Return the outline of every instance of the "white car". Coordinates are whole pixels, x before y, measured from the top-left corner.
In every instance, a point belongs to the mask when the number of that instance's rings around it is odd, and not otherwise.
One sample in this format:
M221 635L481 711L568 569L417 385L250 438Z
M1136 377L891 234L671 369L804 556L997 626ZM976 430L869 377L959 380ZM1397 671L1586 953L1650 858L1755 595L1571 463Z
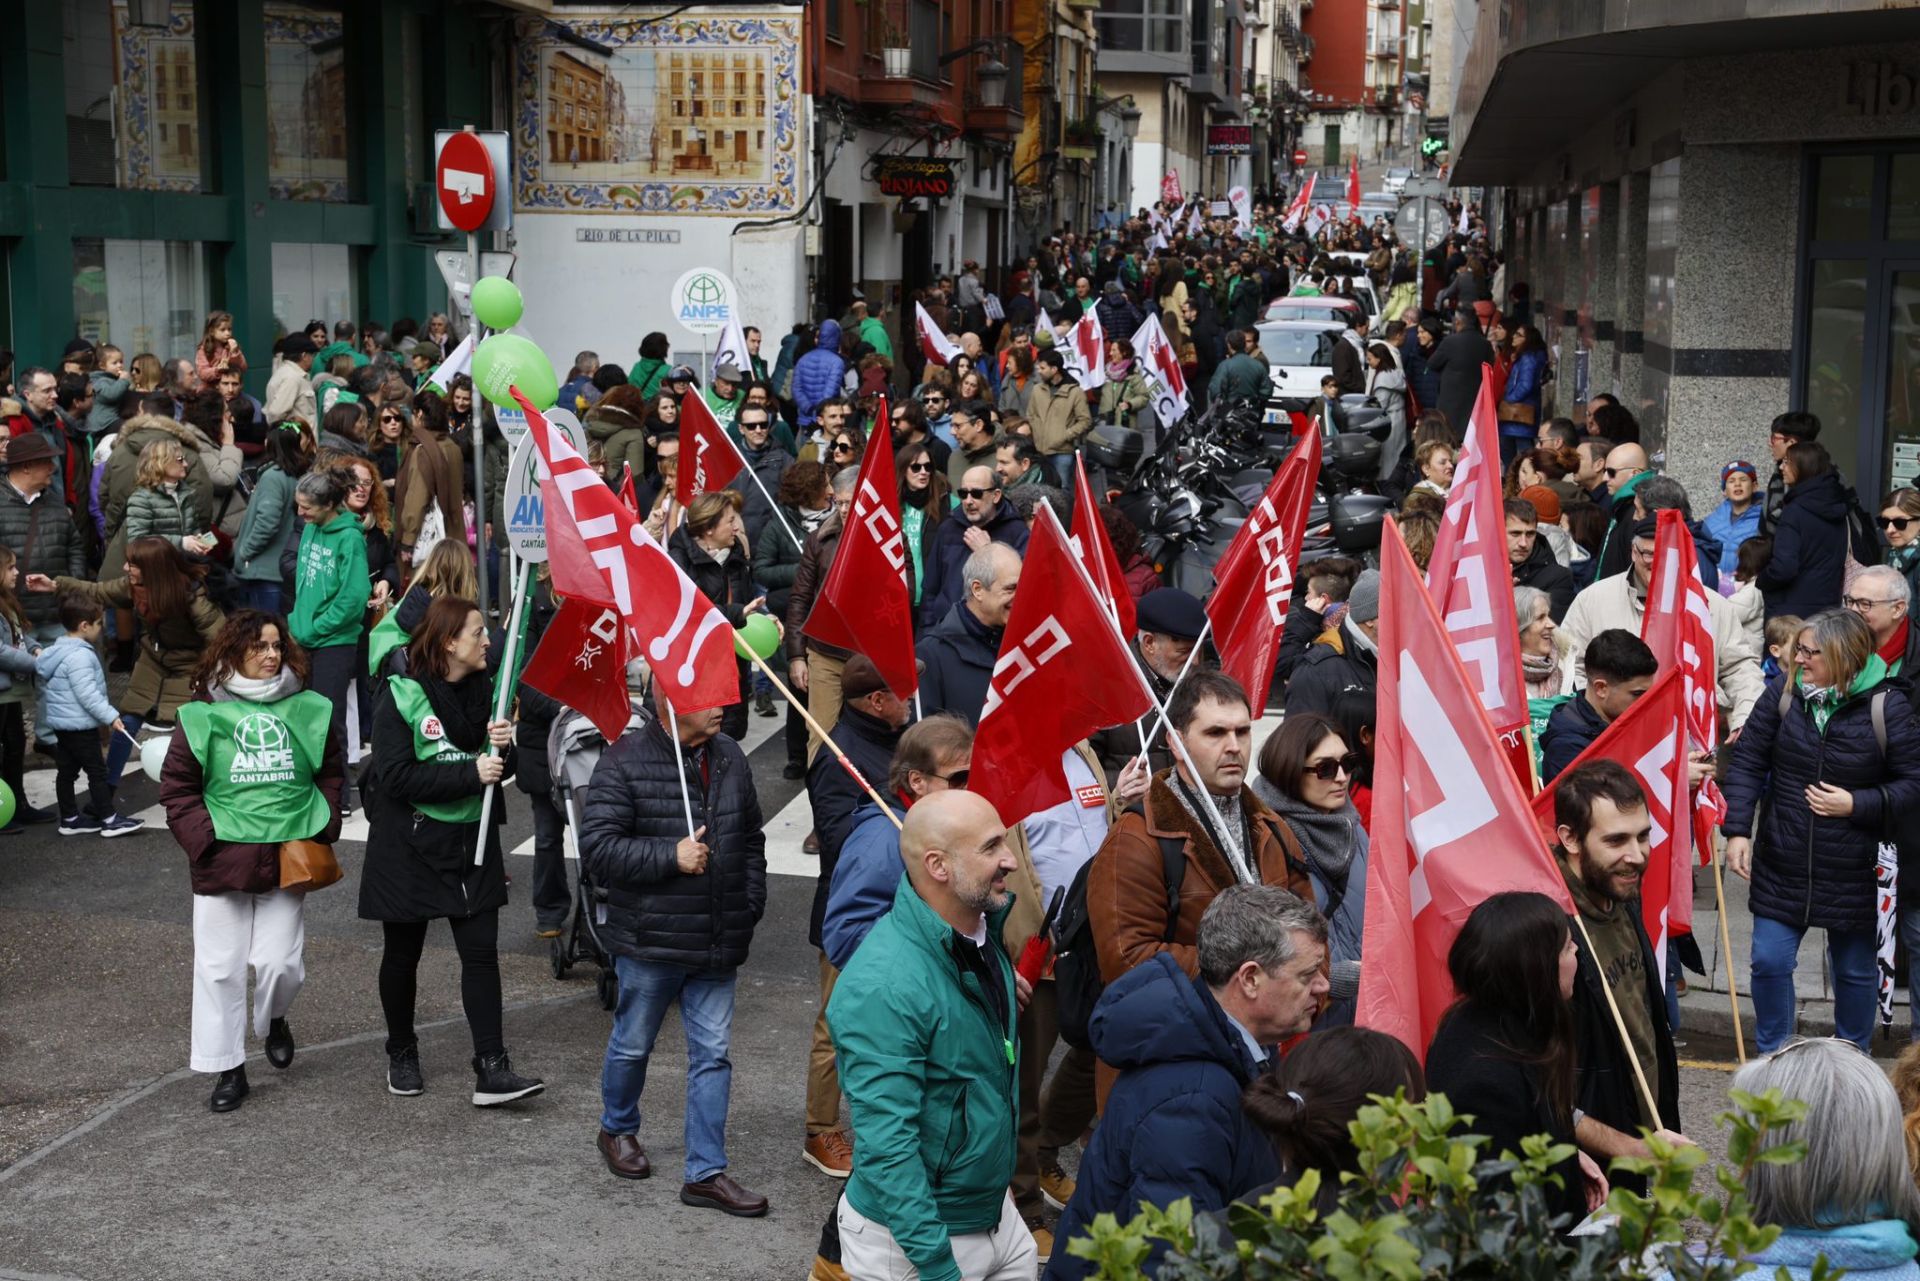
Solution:
M1273 400L1308 402L1320 396L1320 380L1331 372L1334 347L1341 339L1342 329L1319 320L1271 320L1256 325L1262 352L1268 360Z
M1412 175L1412 169L1405 167L1394 167L1386 170L1382 180L1382 186L1388 192L1397 196L1403 193L1406 184Z
M1308 320L1344 326L1362 312L1361 305L1355 301L1340 297L1302 295L1279 298L1268 303L1265 320Z

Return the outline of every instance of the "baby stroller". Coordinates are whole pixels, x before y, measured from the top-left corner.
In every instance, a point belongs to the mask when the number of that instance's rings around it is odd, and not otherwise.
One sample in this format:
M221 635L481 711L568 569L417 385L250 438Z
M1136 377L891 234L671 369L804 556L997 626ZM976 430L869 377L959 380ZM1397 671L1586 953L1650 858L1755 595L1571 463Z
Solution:
M607 742L589 719L577 711L563 710L553 723L548 740L548 754L555 799L566 820L565 838L578 857L578 835L582 814L582 798ZM605 892L594 884L581 858L571 923L550 945L551 969L556 980L563 979L572 965L590 959L600 968L595 987L604 1009L613 1010L617 1003L617 979L611 956L599 940L596 909L605 902ZM643 725L648 718L637 704L631 710L628 732Z

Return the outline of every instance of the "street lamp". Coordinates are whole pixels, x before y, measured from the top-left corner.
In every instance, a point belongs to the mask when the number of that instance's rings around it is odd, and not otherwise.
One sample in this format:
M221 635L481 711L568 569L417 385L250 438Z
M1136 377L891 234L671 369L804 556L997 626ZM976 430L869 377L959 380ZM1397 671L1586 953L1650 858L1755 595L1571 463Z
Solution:
M1129 97L1125 105L1115 113L1121 124L1125 138L1130 142L1137 138L1143 114Z
M1004 107L1010 69L990 53L986 62L977 69L975 76L977 89L982 106L989 108Z

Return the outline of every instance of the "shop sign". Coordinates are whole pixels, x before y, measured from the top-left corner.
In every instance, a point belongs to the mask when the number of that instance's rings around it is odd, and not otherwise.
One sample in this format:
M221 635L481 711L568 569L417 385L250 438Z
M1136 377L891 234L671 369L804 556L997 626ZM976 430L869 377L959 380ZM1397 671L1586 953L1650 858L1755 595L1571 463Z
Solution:
M1243 124L1217 124L1207 126L1206 155L1251 155L1252 143L1252 126Z
M932 157L896 155L884 155L876 158L876 175L881 193L889 197L908 198L922 197L945 198L953 195L956 183L954 161Z

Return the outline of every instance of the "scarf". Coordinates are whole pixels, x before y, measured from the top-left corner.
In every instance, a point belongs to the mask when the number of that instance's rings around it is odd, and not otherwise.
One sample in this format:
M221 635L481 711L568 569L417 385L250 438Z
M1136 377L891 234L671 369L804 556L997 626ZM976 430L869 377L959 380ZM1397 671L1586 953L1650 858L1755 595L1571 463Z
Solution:
M1867 694L1887 678L1887 666L1878 654L1873 654L1848 688L1843 691L1837 687L1816 686L1808 683L1804 668L1798 674L1798 684L1818 732L1823 735L1833 715L1850 699Z
M1355 646L1360 652L1377 657L1378 653L1377 645L1349 615L1342 619L1342 629L1348 644Z
M1541 656L1522 653L1521 658L1523 674L1529 697L1550 697L1559 693L1563 680L1561 663L1557 654Z
M817 510L802 508L795 509L799 517L799 523L806 534L815 533L835 510L830 503L827 507Z
M702 548L710 558L719 564L725 564L734 548L730 544L729 546L716 549L703 547Z
M434 711L439 717L447 739L464 752L479 754L487 749L488 697L492 682L485 670L471 674L457 682L422 674L416 678Z
M1336 812L1318 809L1273 788L1263 777L1254 784L1256 794L1285 821L1297 838L1313 867L1329 885L1329 912L1345 892L1347 874L1357 853L1366 847L1367 838L1359 823L1357 812L1349 802Z
M290 667L283 666L274 678L249 678L238 672L210 684L208 690L209 699L215 702L238 701L257 703L276 702L303 690L303 683Z
M1920 540L1906 546L1889 549L1885 563L1906 575L1920 558Z
M1132 358L1116 361L1107 361L1106 366L1106 372L1108 377L1115 380L1124 380L1130 372L1133 364Z
M1887 664L1890 674L1897 674L1898 667L1903 662L1908 641L1912 618L1903 618L1895 632L1890 636L1888 642L1876 650L1880 658Z
M1248 846L1248 821L1242 797L1237 794L1230 798L1214 797L1214 802L1229 830L1224 841L1214 829L1197 794L1183 779L1177 768L1166 775L1170 790L1199 828L1213 840L1239 882L1246 884L1258 883L1247 856L1241 852Z

